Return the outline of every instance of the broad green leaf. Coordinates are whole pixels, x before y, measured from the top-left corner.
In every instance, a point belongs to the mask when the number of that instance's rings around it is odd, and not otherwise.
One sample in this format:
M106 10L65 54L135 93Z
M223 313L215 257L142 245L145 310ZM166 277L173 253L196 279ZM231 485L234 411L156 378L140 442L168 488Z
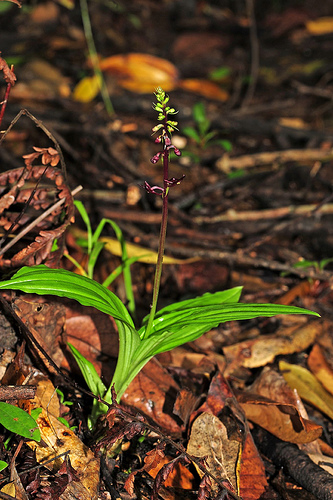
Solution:
M273 304L251 304L235 303L237 304L219 305L196 307L177 311L173 311L159 317L154 321L152 330L149 336L144 342L148 342L152 350L148 350L149 356L155 355L196 339L206 332L216 327L220 324L228 321L253 319L259 317L270 317L279 314L307 314L319 316L317 313L292 306L288 306ZM140 349L146 349L146 346L140 346ZM142 336L142 328L138 333Z
M0 402L0 424L11 432L19 435L26 438L35 440L35 441L39 442L41 438L40 432L37 424L35 420L26 412L20 408L4 402Z
M116 367L112 382L104 398L107 402L111 402L112 399L111 394L111 387L114 385L118 400L130 382L127 375L130 371L137 357L137 352L142 343L138 334L136 336L131 334L131 332L126 324L117 322L119 337L119 353Z
M117 296L109 290L97 282L86 277L61 269L51 269L44 265L30 267L24 267L17 272L10 280L0 282L0 289L5 289L20 290L27 293L34 293L42 295L54 295L73 299L86 306L92 306L103 312L112 316L116 319L127 323L130 327L134 329L132 320L126 308Z
M198 306L202 307L225 304L226 303L234 303L238 302L241 294L242 289L241 285L228 290L220 291L213 293L206 293L203 295L195 298L182 301L174 303L165 307L157 312L155 316L155 320L168 313L193 308ZM143 319L143 324L147 323L149 315L148 315Z

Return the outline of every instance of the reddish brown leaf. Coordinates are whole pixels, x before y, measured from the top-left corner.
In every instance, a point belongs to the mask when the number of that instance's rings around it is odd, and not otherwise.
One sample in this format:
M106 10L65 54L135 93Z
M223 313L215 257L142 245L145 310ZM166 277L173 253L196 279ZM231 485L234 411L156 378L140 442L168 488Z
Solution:
M240 495L243 500L259 500L261 496L265 491L268 485L265 472L265 468L252 437L250 433L247 433L243 447L240 462L239 485Z
M157 361L153 359L145 366L133 381L121 399L127 404L136 407L156 422L164 429L170 433L178 435L182 432L173 415L172 410L175 398L179 388L177 384L174 380L167 372Z
M188 420L198 401L198 398L190 390L186 389L182 389L178 394L173 408L173 413L181 418L181 419L187 425Z

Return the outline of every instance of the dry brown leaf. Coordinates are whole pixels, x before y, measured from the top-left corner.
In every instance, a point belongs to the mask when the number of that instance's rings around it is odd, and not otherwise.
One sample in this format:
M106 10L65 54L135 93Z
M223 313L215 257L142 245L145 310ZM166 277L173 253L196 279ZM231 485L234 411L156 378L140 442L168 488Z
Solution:
M244 393L239 395L238 399L243 410L247 418L251 421L262 427L281 440L293 443L309 443L319 438L322 433L322 427L301 417L296 407L290 404L285 404L276 402L257 394Z
M243 432L247 427L246 422L244 422L244 415L237 402L226 380L219 371L213 378L210 385L206 402L198 409L196 413L205 412L211 412L215 415L222 414L225 406L228 405L228 413L231 418L230 429L228 425L228 435L232 437L239 446L239 455L237 473L238 489L240 490L243 500L258 500L264 492L267 486L265 474L265 468L251 435L247 430L245 436Z
M114 365L111 358L116 359L118 355L118 345L119 341L118 332L113 318L93 308L82 306L77 303L72 302L66 305L66 331L68 341L78 349L83 356L94 365L99 375L103 374L107 381L111 381L114 370ZM66 369L70 368L65 358L61 366ZM78 374L81 373L75 363L75 367L71 365L71 370L76 369Z
M179 387L172 377L168 373L157 361L155 358L148 362L131 383L122 397L122 401L127 404L133 406L144 413L155 421L162 428L175 435L181 434L181 429L173 415L172 411L174 400L172 396L176 397Z
M320 346L317 344L315 344L312 349L307 361L308 366L311 371L324 387L325 389L333 395L333 370L328 364L322 351Z
M248 368L260 367L272 362L277 355L286 354L291 354L295 352L301 352L309 347L315 340L322 330L322 324L318 321L314 322L308 322L300 326L294 325L288 328L282 327L273 335L260 336L256 339L252 339L229 346L224 347L223 350L227 360L227 373L231 373L236 367L241 366Z
M192 92L209 99L213 99L218 100L224 102L230 98L229 93L218 85L208 80L200 79L186 79L178 81L178 87L184 90Z
M65 452L68 452L72 467L76 470L82 487L80 493L80 500L92 500L97 499L99 486L99 461L88 447L84 445L74 432L67 427L58 420L59 414L59 403L55 389L52 383L47 379L42 376L33 382L38 382L36 395L33 401L36 408L42 408L42 412L38 418L37 421L41 434L41 443L31 441L27 443L36 453L36 457L38 461L51 459ZM52 470L58 470L63 462L63 458L59 458L45 466ZM78 485L70 483L67 487L66 492L71 488L75 489Z
M154 92L156 88L160 86L167 92L173 90L176 86L178 79L178 70L173 64L166 60L149 54L139 53L130 53L122 55L115 55L100 61L100 66L101 70L112 75L119 85L131 91L138 93L150 93Z
M226 427L215 415L204 412L196 418L191 428L191 433L187 449L188 453L199 458L204 458L207 465L207 469L221 481L228 481L232 486L235 491L237 491L237 471L240 447L240 443L229 439ZM215 494L218 490L218 484L212 483L212 489ZM204 474L199 468L198 472L201 478Z

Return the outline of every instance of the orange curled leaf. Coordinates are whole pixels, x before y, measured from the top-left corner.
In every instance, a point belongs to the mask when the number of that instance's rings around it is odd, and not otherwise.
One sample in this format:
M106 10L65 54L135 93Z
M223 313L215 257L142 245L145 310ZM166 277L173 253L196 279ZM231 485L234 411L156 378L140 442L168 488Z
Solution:
M157 87L161 87L167 92L173 90L176 86L178 79L178 70L172 63L164 59L147 54L141 53L131 53L127 54L112 56L99 62L101 70L113 76L119 85L128 90L139 93L149 93L154 92Z

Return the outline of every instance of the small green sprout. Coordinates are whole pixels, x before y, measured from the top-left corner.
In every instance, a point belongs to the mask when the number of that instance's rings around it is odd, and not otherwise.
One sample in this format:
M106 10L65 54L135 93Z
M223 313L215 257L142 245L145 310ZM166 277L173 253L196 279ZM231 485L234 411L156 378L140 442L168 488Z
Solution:
M205 106L203 102L198 102L193 106L192 113L193 118L195 123L195 127L185 127L181 130L185 135L194 141L197 147L201 149L205 149L210 146L215 145L221 146L224 150L228 152L232 150L232 146L230 141L222 139L213 139L217 136L217 131L212 129L212 125L206 114Z

